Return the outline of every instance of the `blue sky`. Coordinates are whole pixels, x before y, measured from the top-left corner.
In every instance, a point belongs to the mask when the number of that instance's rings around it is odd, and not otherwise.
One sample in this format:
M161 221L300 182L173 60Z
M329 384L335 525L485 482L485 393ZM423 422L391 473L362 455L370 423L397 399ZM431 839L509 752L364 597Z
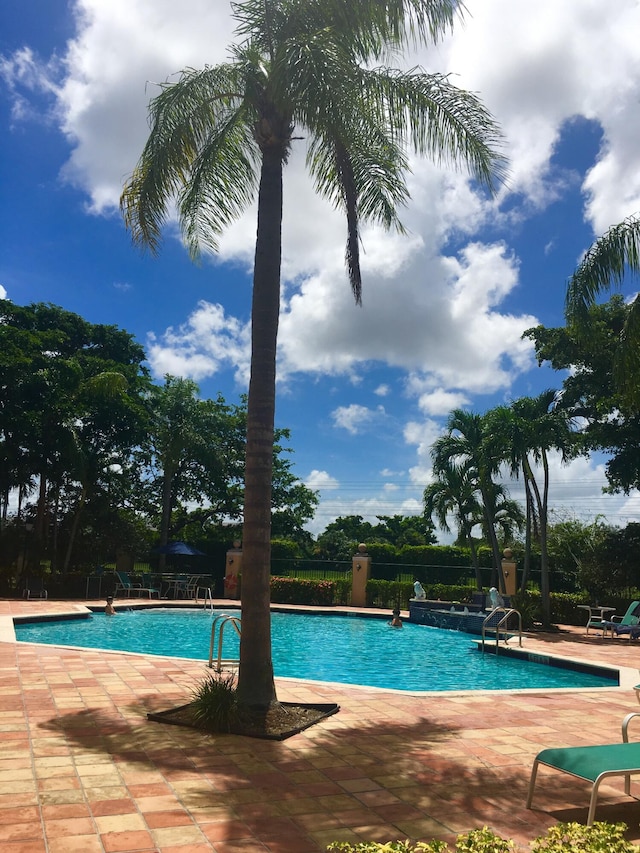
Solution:
M410 181L412 201L401 217L409 232L405 238L369 227L363 231L363 308L355 307L343 268L345 228L342 218L314 195L304 172L304 140L294 151L286 173L282 307L279 346L278 424L291 428L296 475L320 492L321 504L312 529L317 533L338 515L357 513L374 521L376 514L415 513L431 475L429 450L452 408L460 406L478 411L560 384L562 377L536 366L530 344L521 340L522 331L536 324L562 325L565 281L595 236L640 207L639 91L640 61L635 37L640 30L640 5L634 0L541 0L533 5L501 0L468 0L465 20L438 47L409 58L406 63L453 74L455 83L479 93L503 127L511 172L508 184L493 201L477 191L466 175L415 160ZM232 402L246 389L252 253L255 227L255 208L225 234L219 255L193 266L170 226L159 257L144 256L132 247L117 210L118 197L146 139L146 107L155 85L181 69L224 61L234 28L226 0L78 0L69 4L30 0L5 0L0 9L0 131L3 156L0 162L0 293L19 304L50 301L97 323L115 324L134 334L146 348L155 377L168 373L194 377L205 396L223 395ZM564 467L554 459L551 502L560 517L575 516L587 522L602 513L615 525L640 520L639 496L603 496L603 459L593 458Z

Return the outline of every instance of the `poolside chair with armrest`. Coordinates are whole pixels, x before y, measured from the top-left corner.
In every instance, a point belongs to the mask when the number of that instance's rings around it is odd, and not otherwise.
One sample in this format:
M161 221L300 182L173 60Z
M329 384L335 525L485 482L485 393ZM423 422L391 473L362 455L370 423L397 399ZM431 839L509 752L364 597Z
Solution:
M154 593L158 599L161 597L161 590L158 585L154 580L151 574L147 573L142 573L142 579L143 589L149 589L151 598Z
M630 640L634 640L640 637L640 601L632 601L623 617L614 615L607 619L603 619L601 625L603 637L609 631L611 631L611 636L616 637L622 634L627 634Z
M637 600L632 602L623 616L617 616L613 615L610 619L602 622L603 632L611 631L612 637L623 635L628 635L629 640L640 637L640 601Z
M47 600L48 598L48 592L44 584L43 578L29 577L24 581L23 598L28 599L37 598Z
M129 598L132 592L133 592L140 596L142 592L147 593L150 599L155 594L159 599L159 591L156 589L148 587L143 587L142 584L132 582L127 572L120 571L116 571L117 580L115 588L115 595L117 596L118 592L126 592Z
M594 819L599 788L602 781L613 776L624 776L624 791L626 795L633 796L630 791L631 775L640 774L640 742L628 742L628 727L631 720L640 716L640 712L631 712L625 716L622 725L622 743L577 747L553 748L542 750L535 758L530 779L526 807L530 809L539 765L544 765L592 783L591 795L587 820L587 826L591 826Z

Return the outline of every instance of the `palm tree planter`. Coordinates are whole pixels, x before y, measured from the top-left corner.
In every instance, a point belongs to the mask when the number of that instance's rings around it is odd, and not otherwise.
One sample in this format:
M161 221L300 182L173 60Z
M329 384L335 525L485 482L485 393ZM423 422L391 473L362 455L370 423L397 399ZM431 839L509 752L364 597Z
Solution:
M125 188L120 205L135 242L156 251L167 215L175 202L185 241L194 257L204 248L216 251L218 235L249 206L258 187L257 231L253 278L251 374L248 401L243 542L242 635L237 699L245 705L267 707L276 700L271 653L269 584L272 456L275 402L276 352L279 311L283 190L282 177L294 137L308 139L307 164L319 193L345 212L347 223L346 265L356 304L362 299L359 255L360 221L370 221L402 229L395 210L408 199L406 180L409 145L419 154L468 164L479 182L491 189L503 170L497 125L476 97L451 85L446 76L372 66L389 55L401 53L407 41L427 43L451 27L459 4L453 0L244 0L232 4L241 41L231 48L231 61L217 66L184 71L176 83L164 84L150 105L151 132L137 166Z
M278 704L283 712L273 718L274 710L271 705L268 714L254 714L252 722L245 720L242 725L230 727L227 733L238 734L259 739L276 740L284 740L307 729L339 711L341 707L335 703L296 703L282 702ZM190 703L178 707L158 712L148 712L147 719L151 721L191 728L195 728L207 733L215 733L194 721Z

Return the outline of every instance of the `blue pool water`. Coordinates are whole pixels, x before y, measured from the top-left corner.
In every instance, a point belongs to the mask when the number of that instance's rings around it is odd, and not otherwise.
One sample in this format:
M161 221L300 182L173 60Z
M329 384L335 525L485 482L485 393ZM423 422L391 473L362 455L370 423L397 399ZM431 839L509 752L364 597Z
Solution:
M479 652L470 634L404 622L402 630L389 627L386 620L361 617L273 612L272 617L272 645L274 669L277 676L415 691L584 687L614 687L615 681L594 674ZM98 612L87 619L16 624L16 637L21 641L148 653L208 660L212 621L219 611L166 609L121 611L112 618ZM228 624L224 632L223 654L225 658L238 658L238 637ZM232 615L239 611L225 610Z

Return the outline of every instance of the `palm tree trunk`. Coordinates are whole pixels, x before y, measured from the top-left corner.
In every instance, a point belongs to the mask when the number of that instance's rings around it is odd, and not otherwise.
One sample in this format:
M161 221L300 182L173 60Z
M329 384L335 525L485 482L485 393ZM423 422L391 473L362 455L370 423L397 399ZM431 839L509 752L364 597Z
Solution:
M526 519L525 540L524 563L520 589L522 593L526 592L530 574L531 564L532 532L532 522L533 507L530 487L525 471L524 478L526 505Z
M276 382L276 355L280 294L282 201L282 156L280 151L267 148L263 153L258 204L258 220L253 282L251 375L248 394L243 537L243 560L241 594L242 629L237 696L239 704L266 707L276 700L271 653L270 574L271 499Z
M472 535L472 528L469 528L467 524L463 524L463 534L469 546L472 560L472 564L474 571L477 591L482 591L483 585L476 544Z
M502 569L502 558L495 528L495 505L489 495L488 490L481 488L481 492L483 499L485 518L487 526L487 533L492 551L493 565L493 570L492 575L497 576L498 589L501 594L506 594L506 589L504 577Z
M548 630L551 626L551 613L550 590L548 559L547 532L548 477L548 462L544 450L542 456L544 472L544 493L542 497L537 482L528 463L528 474L537 505L540 528L541 574L541 592L542 626Z
M548 506L549 472L547 453L542 449L542 458L544 477L542 499L540 509L540 540L541 562L541 591L543 622L545 628L551 628L551 613L550 582L548 552Z
M169 540L170 525L173 506L173 481L175 474L175 468L166 465L163 473L162 496L162 505L160 531L160 546L166 546ZM161 573L165 571L167 560L166 554L160 554L159 557L158 569Z
M86 502L87 494L87 489L86 484L82 484L81 496L78 505L74 514L69 535L69 540L65 555L63 566L63 574L67 575L69 567L79 525L80 518Z

